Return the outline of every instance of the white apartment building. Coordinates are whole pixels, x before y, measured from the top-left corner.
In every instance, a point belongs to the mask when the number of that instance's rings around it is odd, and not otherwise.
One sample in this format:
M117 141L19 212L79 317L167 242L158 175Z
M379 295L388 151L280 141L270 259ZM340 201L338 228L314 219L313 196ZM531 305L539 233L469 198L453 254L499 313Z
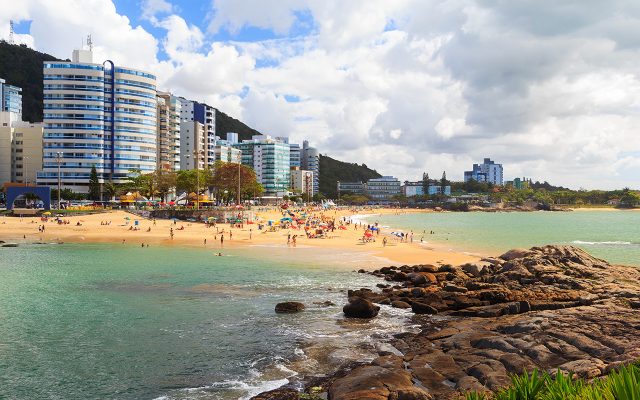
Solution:
M71 62L56 61L44 63L44 124L43 171L38 174L38 183L55 187L58 176L57 154L61 153L61 176L62 186L78 192L87 192L91 169L95 166L101 185L110 180L116 183L124 182L133 168L145 173L153 172L157 166L156 77L150 73L116 65L110 59L99 64L94 63L91 50L74 50Z
M181 112L181 101L170 93L158 92L157 97L157 168L167 171L176 171L180 169L180 130L181 126L180 122Z
M7 112L0 112L0 186L8 182L36 184L36 173L42 169L42 163L43 147L42 143L43 133L43 124L16 121L17 116L13 113Z
M295 167L292 167L291 172L291 184L290 188L295 192L308 195L310 199L313 195L313 187L314 177L312 171L301 170Z
M466 182L473 179L478 182L484 182L491 183L495 185L503 185L503 168L502 164L497 164L489 158L484 158L483 164L473 164L472 171L464 171L464 181Z

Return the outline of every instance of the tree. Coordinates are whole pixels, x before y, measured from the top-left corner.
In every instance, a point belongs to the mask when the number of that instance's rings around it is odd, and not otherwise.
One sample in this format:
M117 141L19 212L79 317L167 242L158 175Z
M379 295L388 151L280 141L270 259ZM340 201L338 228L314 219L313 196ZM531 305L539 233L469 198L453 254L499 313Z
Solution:
M95 167L93 165L90 173L89 184L89 200L99 201L101 196L100 189L100 185L98 175Z
M621 194L618 207L623 208L634 208L640 201L640 196L627 188L624 188Z
M443 171L442 177L440 181L441 186L442 190L443 195L444 193L446 185L447 187L448 185L448 181L446 177L446 171Z
M104 187L105 194L108 196L109 200L113 200L118 192L119 188L118 185L111 180L107 181L109 182L105 182Z
M216 198L221 199L224 197L224 201L229 201L232 197L238 203L243 199L260 196L265 189L257 181L256 174L252 168L234 163L227 163L219 161L214 164L213 172L210 184L216 194ZM240 176L240 199L238 199L238 179ZM226 195L223 194L226 190Z
M159 169L154 172L155 176L157 192L161 197L162 201L166 201L166 197L170 191L176 187L177 179L177 174L172 171L166 171Z
M429 176L427 172L423 173L422 181L423 193L424 195L428 195L429 191L428 192L429 184Z

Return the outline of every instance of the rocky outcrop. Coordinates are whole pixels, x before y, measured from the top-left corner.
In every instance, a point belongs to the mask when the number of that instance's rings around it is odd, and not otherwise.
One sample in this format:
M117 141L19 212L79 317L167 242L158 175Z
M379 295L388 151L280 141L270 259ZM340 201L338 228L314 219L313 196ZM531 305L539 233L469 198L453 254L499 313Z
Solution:
M375 317L379 313L380 307L374 304L370 301L364 298L360 297L351 297L348 304L343 307L343 312L345 317L352 318L360 318L367 319Z
M537 369L576 375L589 380L608 373L622 364L640 359L640 268L616 266L591 256L579 248L568 246L543 246L509 251L498 258L488 258L477 264L430 266L420 265L382 268L371 273L389 282L375 291L364 289L349 291L349 303L345 308L345 315L367 318L378 313L375 303L391 307L410 305L415 323L421 326L420 333L401 333L392 343L399 355L383 354L371 363L355 367L324 386L329 399L459 399L461 392L470 391L496 390L510 383L509 375Z
M275 312L278 313L294 313L302 311L305 309L305 305L303 303L291 301L287 301L289 302L284 302L278 303L275 307Z
M413 385L412 375L403 368L403 358L392 355L377 358L369 365L358 367L347 375L333 382L329 389L329 398L333 400L384 400L388 399L407 400L430 400L431 396L427 392Z

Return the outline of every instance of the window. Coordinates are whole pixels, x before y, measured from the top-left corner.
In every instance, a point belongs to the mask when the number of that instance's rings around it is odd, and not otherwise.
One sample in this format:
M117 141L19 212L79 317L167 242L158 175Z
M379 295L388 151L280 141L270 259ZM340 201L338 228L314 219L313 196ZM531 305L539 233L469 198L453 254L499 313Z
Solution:
M22 137L23 135L23 133L17 132L16 131L15 137Z
M22 153L23 151L23 149L16 149L16 153Z

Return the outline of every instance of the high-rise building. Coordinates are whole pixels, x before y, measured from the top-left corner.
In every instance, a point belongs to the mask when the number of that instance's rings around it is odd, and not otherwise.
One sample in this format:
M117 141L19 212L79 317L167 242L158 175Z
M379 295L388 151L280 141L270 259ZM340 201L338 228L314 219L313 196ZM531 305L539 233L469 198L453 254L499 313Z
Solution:
M464 171L464 181L474 180L478 182L482 182L491 183L495 185L503 185L503 168L502 164L497 164L489 158L484 158L483 164L473 164L472 171Z
M291 183L290 188L295 192L311 197L313 189L313 171L308 171L302 170L297 167L291 166Z
M16 116L9 112L0 112L0 185L8 182L36 184L36 172L42 169L43 151L42 143L43 133L43 124L15 121Z
M18 87L7 84L5 80L0 78L0 111L9 112L13 113L16 120L20 121L22 114L22 94L21 96L22 89Z
M157 158L158 168L167 171L175 171L180 169L180 119L181 103L178 98L169 93L158 92L157 97Z
M301 149L299 144L290 144L290 163L291 167L301 167Z
M169 93L158 92L157 99L157 168L167 171L175 171L180 169L180 119L181 103L178 98Z
M256 174L258 182L261 183L265 190L265 195L270 196L283 196L286 192L290 184L290 148L288 144L269 136L260 135L262 136L255 136L250 140L245 140L232 146L242 151L242 164L253 168Z
M215 160L218 161L233 163L237 164L241 162L242 155L242 151L227 144L222 144L222 142L218 142L214 148Z
M151 73L115 65L110 59L101 64L93 63L91 50L74 50L71 62L44 62L44 140L43 171L38 174L38 183L52 186L57 185L57 153L61 153L61 179L63 187L79 192L87 192L92 167L96 168L100 185L111 180L116 183L124 182L132 170L139 170L143 173L153 172L157 166L156 78Z
M303 141L303 146L301 154L301 169L305 170L312 171L314 180L313 185L313 195L318 194L319 186L320 167L319 164L319 154L317 149L313 147L310 147L308 141Z

